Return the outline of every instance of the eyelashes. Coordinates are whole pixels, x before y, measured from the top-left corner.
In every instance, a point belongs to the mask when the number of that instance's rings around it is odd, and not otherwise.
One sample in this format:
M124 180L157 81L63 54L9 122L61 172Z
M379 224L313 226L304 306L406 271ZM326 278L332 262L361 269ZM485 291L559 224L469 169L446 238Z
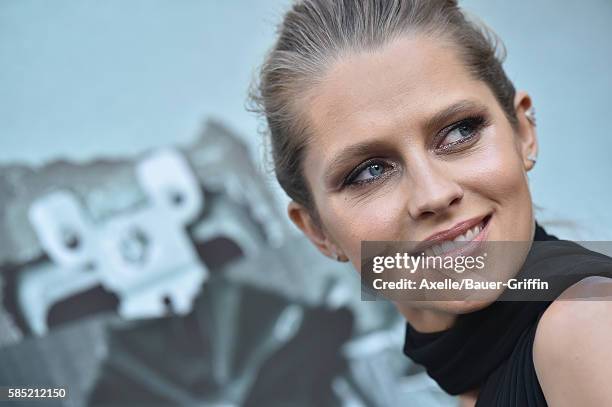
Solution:
M438 139L437 148L442 153L455 151L457 150L457 146L474 140L479 134L482 129L488 125L487 119L481 115L466 118L442 130ZM443 141L448 141L448 143L444 145ZM451 138L451 141L446 140Z
M463 119L441 130L434 138L434 151L443 154L451 154L457 152L462 151L470 146L478 139L482 129L489 125L488 119L483 115L475 115ZM352 170L344 179L342 183L342 188L347 187L355 188L376 182L382 181L394 173L397 168L397 164L382 158L373 158L365 161Z
M386 162L385 160L378 158L374 158L364 162L357 167L348 174L342 184L344 186L355 186L367 184L387 177L391 170L395 169L395 166Z

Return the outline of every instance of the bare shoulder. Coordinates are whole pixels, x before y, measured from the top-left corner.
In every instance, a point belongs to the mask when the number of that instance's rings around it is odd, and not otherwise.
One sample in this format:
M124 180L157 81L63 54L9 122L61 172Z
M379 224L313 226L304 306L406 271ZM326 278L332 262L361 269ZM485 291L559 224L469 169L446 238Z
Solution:
M612 279L604 277L588 277L570 287L556 300L548 308L543 314L537 327L533 349L533 359L539 382L549 405L556 407L582 405L580 407L612 405L612 387L609 379L612 375Z

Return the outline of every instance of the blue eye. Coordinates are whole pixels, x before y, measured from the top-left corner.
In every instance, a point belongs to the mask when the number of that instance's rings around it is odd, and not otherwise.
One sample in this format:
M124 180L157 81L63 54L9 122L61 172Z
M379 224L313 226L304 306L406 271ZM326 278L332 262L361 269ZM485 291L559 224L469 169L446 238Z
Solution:
M361 166L356 169L347 177L346 184L357 184L366 183L370 181L374 180L380 177L384 174L386 169L386 165L380 162L369 162Z
M443 150L449 149L456 145L469 141L475 137L484 124L484 118L480 117L476 117L463 120L452 127L445 135L441 144L437 147Z
M361 181L377 177L381 175L383 175L382 174L384 170L382 165L377 163L369 165L357 175L353 181Z
M441 144L441 146L452 144L459 142L464 139L472 137L474 133L474 129L473 129L468 125L462 124L448 132L444 139L444 143Z

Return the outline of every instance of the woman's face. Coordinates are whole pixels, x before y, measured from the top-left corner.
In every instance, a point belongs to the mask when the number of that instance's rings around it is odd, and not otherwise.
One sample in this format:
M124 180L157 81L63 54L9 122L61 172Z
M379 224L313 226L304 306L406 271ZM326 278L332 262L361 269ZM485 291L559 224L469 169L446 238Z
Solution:
M537 150L534 128L524 117L531 102L526 94L518 93L515 101L519 122L518 131L514 130L492 92L485 83L471 77L453 47L447 43L424 37L406 37L373 51L364 51L344 57L329 67L321 81L311 88L300 107L307 120L311 136L304 158L304 171L320 220L319 228L298 204L290 204L289 214L294 221L326 255L335 253L347 256L358 271L361 264L360 253L361 241L422 241L435 234L452 229L466 221L470 224L486 224L486 241L531 241L533 234L534 221L526 174L533 164L526 158ZM469 305L432 305L456 312L466 312ZM516 259L515 273L524 259Z

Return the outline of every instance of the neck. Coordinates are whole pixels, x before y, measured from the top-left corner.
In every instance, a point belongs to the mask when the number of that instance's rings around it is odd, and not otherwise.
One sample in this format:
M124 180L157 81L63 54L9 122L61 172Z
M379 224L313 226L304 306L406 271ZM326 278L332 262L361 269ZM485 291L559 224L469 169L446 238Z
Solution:
M395 303L395 305L398 310L416 331L426 333L436 332L445 330L451 327L454 323L458 315L442 311L426 309L421 309L401 303Z

